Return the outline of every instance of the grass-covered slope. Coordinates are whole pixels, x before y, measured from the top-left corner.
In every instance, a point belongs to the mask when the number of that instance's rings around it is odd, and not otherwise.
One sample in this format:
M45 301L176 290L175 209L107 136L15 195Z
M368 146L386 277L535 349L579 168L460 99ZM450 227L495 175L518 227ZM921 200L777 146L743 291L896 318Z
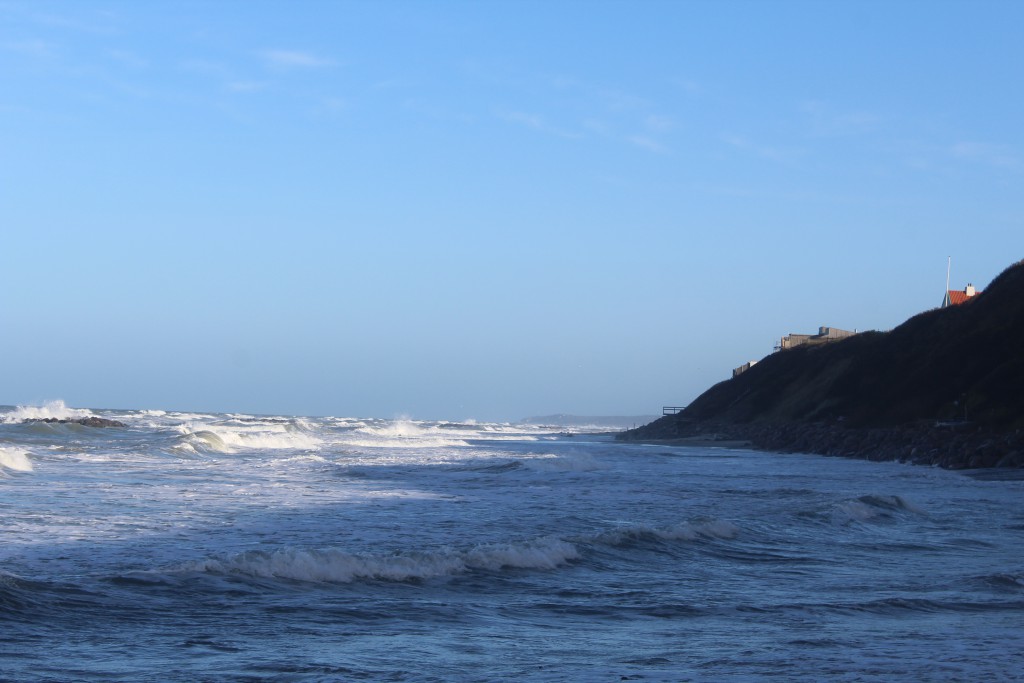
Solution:
M923 420L963 419L1002 430L1024 427L1024 260L1008 268L979 295L961 306L931 310L914 317L888 333L870 332L821 346L804 346L775 353L741 375L711 387L679 415L661 419L739 424L766 422L779 423L841 421L850 426L891 426Z

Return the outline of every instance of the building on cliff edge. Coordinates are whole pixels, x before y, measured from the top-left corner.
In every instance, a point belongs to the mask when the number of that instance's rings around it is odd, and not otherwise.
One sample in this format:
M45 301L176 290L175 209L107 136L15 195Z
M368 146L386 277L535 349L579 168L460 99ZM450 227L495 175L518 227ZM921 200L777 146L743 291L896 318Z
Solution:
M846 338L858 333L855 331L850 331L832 327L821 326L817 335L805 334L790 334L782 337L779 344L775 347L775 351L779 351L806 344L818 344L831 342Z
M792 333L781 338L780 342L773 348L775 352L806 344L810 345L826 343L846 338L855 335L856 331L843 330L835 327L821 326L817 334L800 334ZM737 377L756 365L758 361L752 360L732 370L732 378Z
M752 360L732 370L732 376L735 377L750 369L753 365L757 364L758 360Z
M947 290L942 302L941 308L965 303L975 296L981 293L981 290L976 290L973 284L968 284L966 288L962 291L956 290Z

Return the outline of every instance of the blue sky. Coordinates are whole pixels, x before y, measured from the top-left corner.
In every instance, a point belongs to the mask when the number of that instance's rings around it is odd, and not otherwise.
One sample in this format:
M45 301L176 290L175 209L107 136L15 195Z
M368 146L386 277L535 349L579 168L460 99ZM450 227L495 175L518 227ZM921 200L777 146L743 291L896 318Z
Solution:
M952 286L983 285L1024 254L1024 101L1022 95L1024 4L1011 2L24 2L0 0L0 403L21 404L60 398L76 406L501 420L548 413L651 414L665 404L685 404L740 363L766 355L781 335L829 326L886 330L941 301L947 256L953 256Z

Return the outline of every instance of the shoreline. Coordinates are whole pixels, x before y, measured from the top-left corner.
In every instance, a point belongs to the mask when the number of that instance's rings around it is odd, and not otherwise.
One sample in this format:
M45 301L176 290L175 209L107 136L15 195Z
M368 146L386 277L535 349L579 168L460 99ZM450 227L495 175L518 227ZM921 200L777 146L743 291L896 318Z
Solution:
M999 431L970 423L920 423L890 427L850 427L834 423L766 423L726 424L694 421L683 418L659 424L661 420L616 436L618 441L629 443L646 443L654 445L742 448L779 453L801 453L878 461L894 461L953 469L1024 468L1024 434L1021 430Z
M717 448L743 450L758 450L751 440L745 439L717 438L713 436L694 436L663 439L623 439L618 441L626 443L634 443L646 445L677 446L687 446L707 448Z

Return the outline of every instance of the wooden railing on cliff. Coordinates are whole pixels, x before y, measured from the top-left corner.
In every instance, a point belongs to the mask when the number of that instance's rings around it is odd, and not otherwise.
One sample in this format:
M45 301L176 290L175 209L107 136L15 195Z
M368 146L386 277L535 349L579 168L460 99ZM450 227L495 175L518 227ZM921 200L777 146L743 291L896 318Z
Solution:
M662 414L663 416L676 414L684 410L687 406L664 406Z

